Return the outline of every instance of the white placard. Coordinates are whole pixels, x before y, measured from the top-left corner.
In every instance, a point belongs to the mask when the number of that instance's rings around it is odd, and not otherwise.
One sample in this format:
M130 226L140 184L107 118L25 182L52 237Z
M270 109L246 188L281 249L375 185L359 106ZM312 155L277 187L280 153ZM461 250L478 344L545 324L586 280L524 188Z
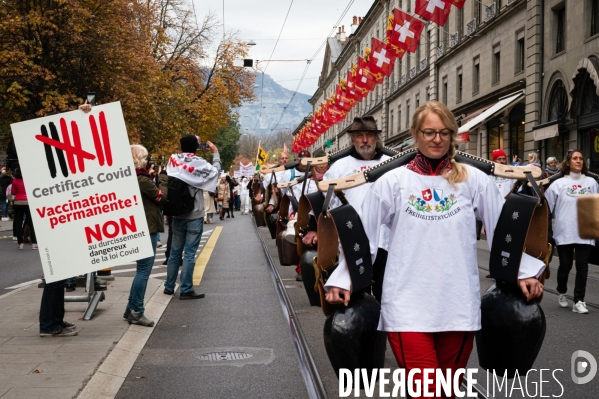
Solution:
M95 107L87 114L79 110L18 123L11 125L38 243L41 261L47 283L152 256L153 252L120 102L116 102Z

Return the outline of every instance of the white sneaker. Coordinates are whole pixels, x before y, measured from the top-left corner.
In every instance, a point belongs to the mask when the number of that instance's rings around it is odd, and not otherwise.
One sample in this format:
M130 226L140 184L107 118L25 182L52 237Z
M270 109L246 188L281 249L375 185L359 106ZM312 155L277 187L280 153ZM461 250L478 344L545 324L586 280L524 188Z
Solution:
M18 241L17 237L15 236L13 236L12 240L14 241Z
M19 250L23 250L24 249L24 245L23 244L19 244L18 248Z
M573 307L572 311L576 313L584 314L588 314L588 311L586 307L586 303L581 301L578 301L577 303L573 305Z
M559 303L560 307L565 308L566 308L569 306L568 301L565 294L561 294L563 295L559 295Z
M38 248L38 244L32 244L32 250L37 250Z

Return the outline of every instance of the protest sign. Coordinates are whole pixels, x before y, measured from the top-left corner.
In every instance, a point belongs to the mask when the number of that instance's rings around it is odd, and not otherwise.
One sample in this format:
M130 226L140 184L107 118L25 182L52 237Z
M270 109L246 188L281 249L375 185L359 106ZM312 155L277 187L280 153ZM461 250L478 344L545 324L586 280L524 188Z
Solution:
M153 255L152 247L120 102L95 107L87 114L79 110L18 123L11 125L40 252L41 261L47 283L77 275L142 259Z

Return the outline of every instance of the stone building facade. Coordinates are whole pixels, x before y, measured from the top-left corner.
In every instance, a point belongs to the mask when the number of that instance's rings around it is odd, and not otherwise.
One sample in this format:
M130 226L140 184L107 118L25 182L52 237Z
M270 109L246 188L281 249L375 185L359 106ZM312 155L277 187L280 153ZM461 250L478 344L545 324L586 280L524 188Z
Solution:
M376 119L386 145L401 148L411 145L410 125L413 111L426 100L439 100L452 110L460 125L461 150L487 158L495 148L503 148L510 157L516 155L525 160L528 153L537 152L543 161L549 156L556 156L560 162L569 148L581 148L594 171L599 172L599 0L468 0L462 10L453 7L446 25L441 27L429 22L422 33L418 52L408 54L396 62L394 73L390 76L349 113L345 121L333 127L312 146L311 151L317 153L344 148L349 142L346 130L355 115L372 115ZM372 36L384 41L387 15L396 7L414 15L415 0L375 0L364 18L355 18L349 32L340 32L328 41L319 87L309 102L316 107L335 91L335 86L370 43ZM324 147L328 139L333 147Z

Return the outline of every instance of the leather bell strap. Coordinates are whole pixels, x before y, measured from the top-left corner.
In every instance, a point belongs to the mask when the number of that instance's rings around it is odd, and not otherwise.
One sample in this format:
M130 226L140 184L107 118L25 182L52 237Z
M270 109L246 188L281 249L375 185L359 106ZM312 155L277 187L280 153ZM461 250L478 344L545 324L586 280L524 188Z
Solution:
M308 162L306 166L306 169L303 178L304 178L302 188L301 195L303 196L305 192L306 187L310 172L311 162Z
M369 239L365 232L359 215L351 205L347 204L329 211L329 217L333 219L345 258L352 282L353 292L357 292L369 286L372 282L373 270Z
M521 259L525 249L525 245L528 232L535 210L541 199L530 196L519 194L509 194L503 206L494 234L489 263L490 276L496 280L505 282L514 285L518 285L518 275Z
M407 164L413 160L416 157L417 151L416 149L411 149L395 155L393 157L386 160L364 171L364 175L367 182L373 182L389 171Z

